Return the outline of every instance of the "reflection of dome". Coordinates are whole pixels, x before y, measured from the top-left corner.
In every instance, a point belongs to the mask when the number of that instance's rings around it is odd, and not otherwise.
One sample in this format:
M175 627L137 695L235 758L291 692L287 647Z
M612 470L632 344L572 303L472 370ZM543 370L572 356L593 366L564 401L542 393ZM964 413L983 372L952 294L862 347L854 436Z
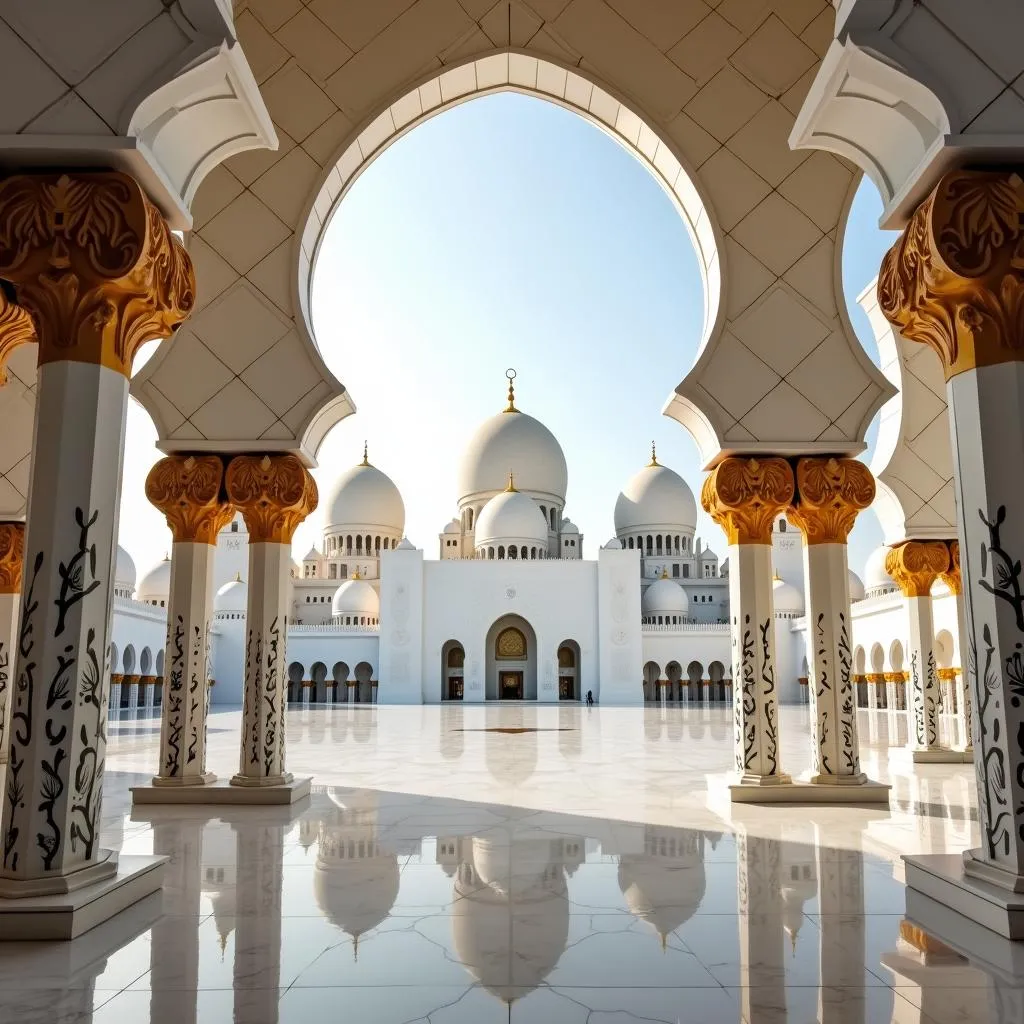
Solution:
M353 579L341 584L336 591L332 600L332 616L353 615L371 617L375 620L379 615L379 596L371 585L364 580L358 579Z
M651 584L643 594L641 608L643 617L666 614L686 616L688 612L688 598L682 587L671 579L663 578Z
M802 592L797 588L776 575L773 582L773 593L774 609L776 614L789 614L802 615L804 611L804 598Z
M476 547L510 543L542 546L546 553L548 538L548 526L538 506L530 496L514 488L510 481L509 487L489 500L480 512L475 528L474 543Z
M893 590L897 588L897 584L885 568L886 558L890 549L885 545L881 545L873 551L866 561L864 573L864 585L867 592Z
M848 570L848 585L850 601L858 601L864 599L865 595L865 587L859 576L852 570Z
M567 486L567 468L565 458L557 439L544 424L530 416L511 408L484 421L477 429L465 449L458 477L459 504L471 496L503 491L509 472L514 473L520 489L538 496L546 496L564 503Z
M115 585L120 589L132 590L135 586L137 577L135 563L129 554L121 545L117 545L115 573Z
M246 582L237 575L235 580L228 582L218 589L215 597L214 606L216 612L246 612L248 590Z
M644 467L630 479L616 501L614 519L616 532L620 534L640 529L657 529L670 532L691 533L695 530L697 514L695 498L688 484L675 472L652 459L652 463Z
M497 831L482 837L475 837L472 841L473 864L480 880L497 892L507 896L513 895L542 881L551 860L551 839L518 839L513 842L508 832Z
M382 850L373 841L367 842L360 833L352 844L347 841L348 829L325 826L320 835L313 879L315 896L319 909L329 921L355 939L373 929L387 919L398 895L400 874L397 857L394 853ZM373 850L372 854L351 856L350 849Z
M376 527L402 534L405 523L405 512L404 503L397 487L388 476L370 464L364 457L364 461L341 475L336 481L325 505L327 512L324 530L326 535L354 526Z
M144 602L165 601L169 598L171 566L170 559L166 557L144 574L137 588L137 599Z

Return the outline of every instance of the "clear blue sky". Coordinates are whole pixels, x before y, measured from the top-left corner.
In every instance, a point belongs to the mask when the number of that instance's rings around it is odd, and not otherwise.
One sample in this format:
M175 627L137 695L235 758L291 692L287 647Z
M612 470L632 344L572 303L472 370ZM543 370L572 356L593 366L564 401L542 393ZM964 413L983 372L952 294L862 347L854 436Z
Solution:
M408 536L436 558L438 533L455 513L457 467L463 446L478 422L503 408L506 366L517 368L517 405L546 423L562 443L570 470L567 512L584 533L588 558L613 534L612 511L619 488L648 458L651 439L657 442L659 460L680 472L698 495L702 475L695 446L684 428L660 414L663 402L693 362L703 314L699 270L686 229L665 193L643 165L608 136L576 115L538 99L503 93L467 103L422 124L381 155L355 184L330 225L314 281L313 314L317 338L327 363L351 391L359 412L336 427L323 445L317 477L323 497L335 475L359 460L366 437L372 462L395 479L406 502ZM134 407L129 429L122 539L144 570L170 543L137 508L155 434L144 413ZM879 199L868 183L854 205L845 253L844 284L857 330L874 358L868 327L852 300L876 272L889 239L876 229ZM858 569L882 536L872 515L862 516L851 543L851 566ZM295 538L299 555L319 538L322 520L316 513ZM702 515L697 532L721 554L725 545L719 528Z

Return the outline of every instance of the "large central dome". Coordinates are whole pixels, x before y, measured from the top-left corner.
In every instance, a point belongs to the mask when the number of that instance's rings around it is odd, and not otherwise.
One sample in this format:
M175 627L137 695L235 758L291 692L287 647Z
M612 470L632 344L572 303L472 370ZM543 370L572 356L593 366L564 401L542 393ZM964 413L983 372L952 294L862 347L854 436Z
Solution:
M378 527L402 534L406 522L404 504L400 493L390 477L371 465L365 455L363 462L344 473L336 480L326 504L327 511L325 534L351 527Z
M459 502L476 495L503 492L510 473L514 474L517 488L531 494L549 496L564 504L567 487L567 466L563 451L552 432L538 420L515 409L510 392L509 408L483 422L477 429L464 452L458 478Z
M656 529L683 532L693 531L696 525L697 511L694 496L686 481L672 470L662 465L652 455L652 461L632 477L617 499L614 515L616 533L624 533L640 529Z

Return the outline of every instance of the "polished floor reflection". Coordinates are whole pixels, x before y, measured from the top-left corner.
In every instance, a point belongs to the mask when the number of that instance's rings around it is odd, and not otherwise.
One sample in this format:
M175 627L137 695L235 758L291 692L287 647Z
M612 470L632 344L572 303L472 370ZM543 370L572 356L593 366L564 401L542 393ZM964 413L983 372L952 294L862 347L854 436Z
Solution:
M126 851L170 856L166 891L71 944L0 944L0 1023L292 1024L316 1019L391 1024L754 1022L940 1024L1024 1021L1024 955L991 934L967 927L941 908L906 904L899 854L917 851L961 851L976 837L971 766L936 765L887 771L887 744L900 739L901 713L865 712L862 721L866 770L894 785L892 808L729 807L715 798L714 775L728 767L731 730L727 708L602 709L493 706L476 708L314 708L289 711L289 765L316 775L312 798L288 809L130 808L129 786L144 779L157 750L152 719L122 718L111 731L103 841ZM211 768L225 776L234 768L239 714L221 712L211 718ZM797 773L808 766L806 709L784 709L787 768Z

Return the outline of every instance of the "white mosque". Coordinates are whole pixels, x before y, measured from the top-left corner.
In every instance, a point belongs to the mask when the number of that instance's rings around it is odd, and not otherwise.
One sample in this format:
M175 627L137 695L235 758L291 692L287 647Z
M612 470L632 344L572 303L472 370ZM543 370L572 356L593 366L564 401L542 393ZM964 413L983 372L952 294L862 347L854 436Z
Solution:
M326 495L322 542L293 565L287 654L289 700L310 703L427 703L511 700L550 702L593 698L612 705L731 699L728 564L696 536L697 508L692 488L651 451L650 461L625 484L614 505L615 534L591 560L583 558L583 536L565 512L569 468L557 439L543 423L517 408L510 381L507 407L478 426L464 452L458 476L457 513L439 534L438 558L430 558L405 537L405 505L396 483L370 462L365 446L362 461L339 477ZM112 707L153 706L159 699L171 567L166 559L137 580L132 558L119 548L111 661ZM901 683L905 622L900 592L885 570L884 546L868 559L865 582L850 572L854 625L854 668L865 702L871 682L888 683L890 707L904 703L893 687ZM216 595L210 659L213 703L241 703L246 608L247 532L240 514L219 535L215 560ZM773 534L778 681L782 702L806 700L807 666L802 535L779 516ZM941 584L935 600L936 649L940 667L957 664L955 601L942 599Z

